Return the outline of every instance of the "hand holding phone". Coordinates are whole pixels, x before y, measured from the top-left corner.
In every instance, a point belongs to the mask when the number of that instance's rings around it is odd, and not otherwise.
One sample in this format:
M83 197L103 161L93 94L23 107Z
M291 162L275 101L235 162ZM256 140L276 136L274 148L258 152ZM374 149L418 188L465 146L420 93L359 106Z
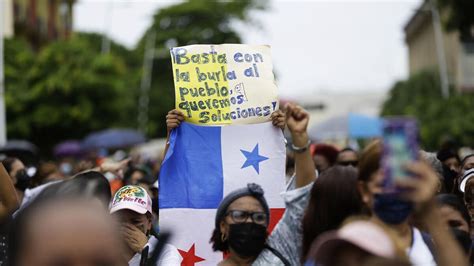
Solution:
M418 160L418 153L419 149L418 138L418 129L416 120L412 118L402 117L398 117L394 118L388 118L383 121L383 151L381 160L381 164L383 169L384 175L383 189L385 193L397 193L401 190L396 186L399 181L404 181L413 177L406 169L406 165L411 162Z

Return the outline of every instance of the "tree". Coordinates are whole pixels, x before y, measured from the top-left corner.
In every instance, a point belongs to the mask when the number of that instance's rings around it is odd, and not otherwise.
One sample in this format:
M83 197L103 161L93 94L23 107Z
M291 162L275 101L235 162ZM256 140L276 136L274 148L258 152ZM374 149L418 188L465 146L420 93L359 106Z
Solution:
M158 10L154 16L152 24L141 39L137 47L137 54L143 54L147 37L153 30L156 34L155 57L153 65L152 84L150 91L150 101L148 131L149 136L165 136L166 132L165 119L166 113L174 107L174 84L169 49L173 47L194 44L241 43L241 37L233 26L236 21L258 25L251 17L250 10L264 10L267 5L267 1L251 0L217 1L199 0L190 0L185 2L174 5Z
M474 0L438 0L438 5L443 9L447 9L447 16L443 20L445 27L448 31L456 30L459 31L461 41L466 42L474 42Z
M127 126L131 125L129 115L134 105L132 93L126 81L127 68L122 59L111 54L107 55L102 55L94 51L86 40L74 36L71 40L57 42L50 44L45 47L34 56L26 50L16 48L17 40L7 41L6 45L7 55L6 65L9 70L6 74L6 87L7 129L9 138L25 138L37 144L44 152L49 151L53 145L67 138L81 138L92 131L115 126Z
M423 145L426 149L433 150L438 149L441 139L446 136L452 137L461 145L472 145L474 142L474 124L470 122L474 120L474 109L472 106L474 99L474 94L457 94L451 87L451 97L447 99L442 97L438 76L434 72L426 71L411 76L408 80L397 82L390 91L389 97L383 105L382 111L382 115L386 116L399 115L414 116L419 120L421 140Z
M21 115L25 108L25 105L28 101L27 81L25 75L28 71L29 67L34 63L34 54L27 42L22 39L6 39L4 48L5 60L4 64L5 86L5 98L7 126L7 137L10 139L28 135L29 128L29 124L22 121Z
M44 45L40 51L34 52L26 42L15 39L6 41L5 54L7 129L9 139L18 138L28 139L38 145L45 152L49 151L53 145L65 139L75 138L80 139L90 132L110 127L136 127L138 94L146 39L153 30L157 37L154 62L152 87L150 91L149 130L148 137L164 136L166 132L165 115L174 105L174 88L169 51L169 47L198 43L241 43L240 34L232 27L235 21L255 23L251 18L250 11L264 9L267 2L256 0L211 1L203 0L190 0L157 11L152 24L141 39L136 49L130 50L112 41L109 55L100 54L102 35L93 33L75 33L71 39Z

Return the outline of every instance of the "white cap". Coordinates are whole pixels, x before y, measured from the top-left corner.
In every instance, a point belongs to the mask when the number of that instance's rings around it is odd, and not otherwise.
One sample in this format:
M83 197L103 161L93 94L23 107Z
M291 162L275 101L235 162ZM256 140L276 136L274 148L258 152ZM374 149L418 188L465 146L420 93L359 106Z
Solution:
M151 199L146 190L139 186L128 185L119 189L115 194L111 205L110 214L123 209L127 209L142 214L149 212L151 215L152 211L152 203Z
M344 226L337 231L330 231L323 234L313 243L310 253L317 262L323 264L327 264L334 252L336 250L344 243L349 243L371 254L386 258L393 258L396 256L395 247L391 239L381 227L374 223L367 221L355 221Z
M473 177L474 177L474 168L471 169L467 170L466 170L463 175L461 179L461 181L459 189L464 193L465 191L465 187L468 181Z

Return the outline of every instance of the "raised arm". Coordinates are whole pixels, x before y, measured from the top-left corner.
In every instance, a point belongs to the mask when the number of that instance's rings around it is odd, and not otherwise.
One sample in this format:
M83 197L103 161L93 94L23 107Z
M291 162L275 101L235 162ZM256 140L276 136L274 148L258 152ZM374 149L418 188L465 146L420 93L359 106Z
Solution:
M3 221L19 207L20 203L17 197L16 193L15 188L9 175L2 164L0 162L0 222Z
M460 246L450 231L448 226L442 217L434 198L438 185L438 178L430 166L423 162L417 162L407 165L408 170L416 176L416 178L400 182L400 186L408 190L404 195L407 199L416 203L417 209L416 216L431 236L434 243L434 248L437 256L437 262L439 266L460 265L468 265L468 261Z
M174 110L169 111L167 115L166 114L167 133L167 137L166 144L163 155L163 158L165 158L167 151L169 147L169 140L171 132L173 129L179 127L180 124L185 120L184 115L182 112L176 109L172 109Z
M314 163L311 156L309 148L309 138L307 133L307 129L309 121L309 114L300 106L292 104L288 104L286 107L286 123L291 133L292 139L292 148L295 154L295 173L296 177L295 182L296 188L302 187L308 185L316 179L316 173Z

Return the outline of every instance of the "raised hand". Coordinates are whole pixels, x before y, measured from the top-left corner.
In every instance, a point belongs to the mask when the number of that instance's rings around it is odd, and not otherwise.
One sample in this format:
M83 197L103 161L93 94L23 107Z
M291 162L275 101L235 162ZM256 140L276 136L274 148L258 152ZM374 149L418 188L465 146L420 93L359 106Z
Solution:
M145 246L147 244L148 240L147 236L134 225L130 224L124 224L122 227L122 233L125 240L130 249L136 253L140 253Z
M405 179L407 180L401 180L397 182L397 185L406 191L401 195L412 202L419 204L424 204L430 202L434 197L437 191L439 184L438 178L436 174L432 168L427 164L423 162L412 162L406 166L406 169L416 177Z
M170 131L173 129L178 127L183 120L184 122L184 114L180 111L176 109L172 109L174 110L169 111L166 117L167 130Z
M293 104L290 103L286 105L286 123L292 135L297 134L306 134L307 129L309 121L309 115L306 110L305 110L300 106Z
M131 158L127 158L119 162L107 161L101 164L99 168L99 172L104 173L108 172L112 173L118 177L122 178L125 169L128 165L131 160Z
M286 125L286 117L284 112L280 110L277 110L271 114L272 124L277 127L281 128L283 131Z

